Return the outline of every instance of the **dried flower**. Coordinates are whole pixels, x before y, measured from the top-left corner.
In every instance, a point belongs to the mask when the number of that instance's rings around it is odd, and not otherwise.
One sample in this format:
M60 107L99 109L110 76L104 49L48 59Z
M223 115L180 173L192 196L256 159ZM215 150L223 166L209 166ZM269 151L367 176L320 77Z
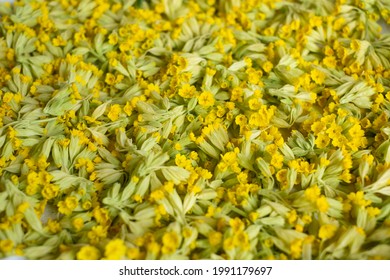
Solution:
M0 9L0 258L20 254L29 259L291 259L349 259L390 258L389 235L390 117L390 4L385 1L275 1L159 1L131 1L124 5L103 0L55 1L19 1L12 6L1 4Z

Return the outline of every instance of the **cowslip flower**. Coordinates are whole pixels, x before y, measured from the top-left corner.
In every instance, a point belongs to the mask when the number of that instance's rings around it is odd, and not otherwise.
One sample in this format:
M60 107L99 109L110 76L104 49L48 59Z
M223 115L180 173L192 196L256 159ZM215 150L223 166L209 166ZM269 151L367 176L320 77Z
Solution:
M390 65L388 29L380 30L378 22L389 22L389 6L382 1L371 1L370 5L348 0L318 7L309 3L278 1L231 1L224 6L217 1L178 1L166 8L165 1L137 1L132 5L113 4L105 0L90 0L71 5L65 1L54 0L50 3L21 1L11 7L1 7L0 104L0 235L8 238L1 241L0 258L22 253L28 259L60 258L83 259L346 259L390 258L386 234L390 171L389 144Z

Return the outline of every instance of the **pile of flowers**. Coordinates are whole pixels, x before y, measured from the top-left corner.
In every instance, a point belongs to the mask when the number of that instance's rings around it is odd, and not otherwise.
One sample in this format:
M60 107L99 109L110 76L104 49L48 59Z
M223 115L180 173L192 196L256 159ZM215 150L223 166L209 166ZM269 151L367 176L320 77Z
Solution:
M386 0L290 0L70 0L21 0L0 7L0 258L17 255L31 259L390 259L390 34L381 30L390 23L390 2Z

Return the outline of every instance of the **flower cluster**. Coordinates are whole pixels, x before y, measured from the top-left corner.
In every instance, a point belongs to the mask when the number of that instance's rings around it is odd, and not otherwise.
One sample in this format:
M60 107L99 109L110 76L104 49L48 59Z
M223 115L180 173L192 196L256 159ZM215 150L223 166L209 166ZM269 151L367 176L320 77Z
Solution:
M383 0L321 0L317 1L253 0L159 0L144 1L110 0L64 1L22 0L0 6L0 257L19 255L32 259L390 259L390 34L381 30L390 24L390 2Z

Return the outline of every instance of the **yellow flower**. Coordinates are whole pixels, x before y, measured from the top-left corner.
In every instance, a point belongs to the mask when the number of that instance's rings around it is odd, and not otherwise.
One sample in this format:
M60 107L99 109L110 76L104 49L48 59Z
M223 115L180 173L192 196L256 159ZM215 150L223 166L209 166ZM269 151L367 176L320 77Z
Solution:
M229 237L225 239L224 240L223 244L223 248L225 251L229 251L234 249L234 241L233 237Z
M9 253L14 248L14 244L12 240L8 239L3 239L5 240L0 240L0 250L4 253Z
M66 41L60 36L56 36L58 37L52 39L52 41L53 45L58 47L59 46L64 46L66 45Z
M276 174L276 178L278 182L285 184L287 183L287 178L288 170L286 169L283 169L279 170Z
M179 238L175 232L167 232L163 235L162 242L163 243L162 252L164 254L171 254L175 252L179 245Z
M96 221L100 224L104 226L108 224L110 220L109 213L109 211L105 208L95 207L92 212L92 214Z
M244 230L245 226L241 219L237 218L233 218L235 219L230 219L229 223L233 230L233 232L240 232Z
M210 233L208 239L211 246L216 246L220 244L222 240L222 233L214 231Z
M159 253L161 249L161 246L156 242L152 242L147 244L147 251L154 255L155 256L157 256Z
M331 162L327 159L323 157L321 157L320 160L320 164L318 164L322 167L325 167L329 165L330 163Z
M352 139L359 138L363 137L364 135L364 131L362 130L360 125L358 124L356 124L352 126L348 131L348 132Z
M296 210L293 210L289 212L286 215L287 219L289 224L294 224L296 221L298 217Z
M264 71L268 73L271 72L272 68L273 70L273 66L272 62L268 61L264 62L266 63L263 63L262 67Z
M78 251L76 256L78 260L98 260L100 257L100 252L96 247L88 245L83 247Z
M109 40L108 39L109 44L114 45L116 45L118 42L118 35L115 33L111 33L108 38Z
M47 184L49 185L45 185L41 192L43 197L48 200L49 200L56 197L58 195L59 191L59 187L55 185L51 184Z
M367 212L369 216L370 217L374 217L378 216L381 212L381 210L379 208L375 207L367 207Z
M72 196L68 196L67 198L66 196L65 202L66 206L70 209L75 209L77 207L78 203L78 201L76 197Z
M337 64L336 58L333 56L329 56L323 59L323 63L326 67L331 68L335 68Z
M316 202L317 207L319 211L324 213L328 211L329 207L329 203L327 199L323 194L322 196L317 199Z
M234 246L240 248L245 251L248 251L250 248L249 238L247 233L245 232L237 232L233 237L233 242Z
M28 207L29 209L30 205L28 202L22 202L17 208L17 212L22 213L24 213L27 209Z
M316 84L321 85L322 85L324 81L326 76L325 75L322 71L315 69L314 69L310 72L310 76L311 78Z
M4 94L2 99L4 103L10 103L12 100L14 95L12 93L8 92Z
M214 97L212 93L208 91L203 91L198 97L198 101L201 106L205 107L209 107L214 105L215 101Z
M315 141L316 146L321 149L328 147L329 143L330 143L330 139L326 134L322 132L323 133L319 133L316 138Z
M340 126L335 123L332 123L330 127L326 130L326 132L329 136L329 137L333 139L333 138L338 137L340 136L342 129Z
M178 94L184 98L191 98L195 96L196 94L196 88L193 86L189 84L185 84L179 89ZM202 103L201 105L203 106Z
M132 113L133 108L131 104L129 103L131 102L127 102L123 109L123 111L127 114L125 115L130 116Z
M241 102L242 100L243 93L243 89L239 87L237 87L233 89L231 93L231 96L230 100L232 101L236 101Z
M114 75L110 73L107 73L106 75L105 82L109 85L114 85L116 81L116 79Z
M101 239L106 237L107 235L107 227L103 227L102 225L97 225L99 226L93 226L91 230L89 231L87 235L90 240L92 244L94 244L98 243Z
M305 193L305 196L309 201L314 202L318 199L321 193L321 192L320 188L316 185L313 185L305 190L304 195Z
M154 191L150 194L150 200L153 201L157 201L163 199L165 196L163 191L159 189Z
M363 206L363 207L367 206L371 204L371 201L364 198L364 193L363 191L359 191L355 193L353 192L351 192L347 197L352 203L358 206Z
M72 220L72 223L73 227L77 230L75 231L80 231L83 227L84 226L84 222L82 218L76 218Z
M282 168L284 159L283 155L277 152L272 155L272 158L270 163L271 163L274 167L278 169Z
M293 241L292 241L290 245L290 253L292 258L297 259L301 257L302 252L302 248L303 240L301 239L297 239Z
M121 105L115 104L110 107L110 111L108 112L107 116L111 121L115 121L119 119L120 113L121 115L122 110L120 106Z
M114 239L110 241L109 241L107 245L105 246L105 250L104 255L107 259L112 260L118 260L125 256L127 249L123 240L119 239Z
M137 248L129 248L127 251L126 255L127 257L128 258L132 260L140 259L142 255L139 249Z
M344 170L341 175L340 178L342 180L345 182L350 183L352 178L352 174L348 171L350 170Z
M33 170L31 173L30 171L28 175L27 176L27 183L32 186L38 185L39 183L39 178L38 173L34 172Z
M54 220L49 219L47 223L47 229L52 233L57 233L61 231L62 229L62 228L59 222Z
M337 230L337 226L332 224L324 224L326 225L322 225L319 230L318 237L323 240L329 239L333 237L335 234Z
M73 211L78 205L78 201L76 197L72 196L67 196L64 201L62 201L58 202L57 207L58 205L58 211L63 214L68 215L70 215Z
M351 49L355 51L359 51L359 50L361 46L361 44L359 40L357 40L355 39L351 41L350 45Z

